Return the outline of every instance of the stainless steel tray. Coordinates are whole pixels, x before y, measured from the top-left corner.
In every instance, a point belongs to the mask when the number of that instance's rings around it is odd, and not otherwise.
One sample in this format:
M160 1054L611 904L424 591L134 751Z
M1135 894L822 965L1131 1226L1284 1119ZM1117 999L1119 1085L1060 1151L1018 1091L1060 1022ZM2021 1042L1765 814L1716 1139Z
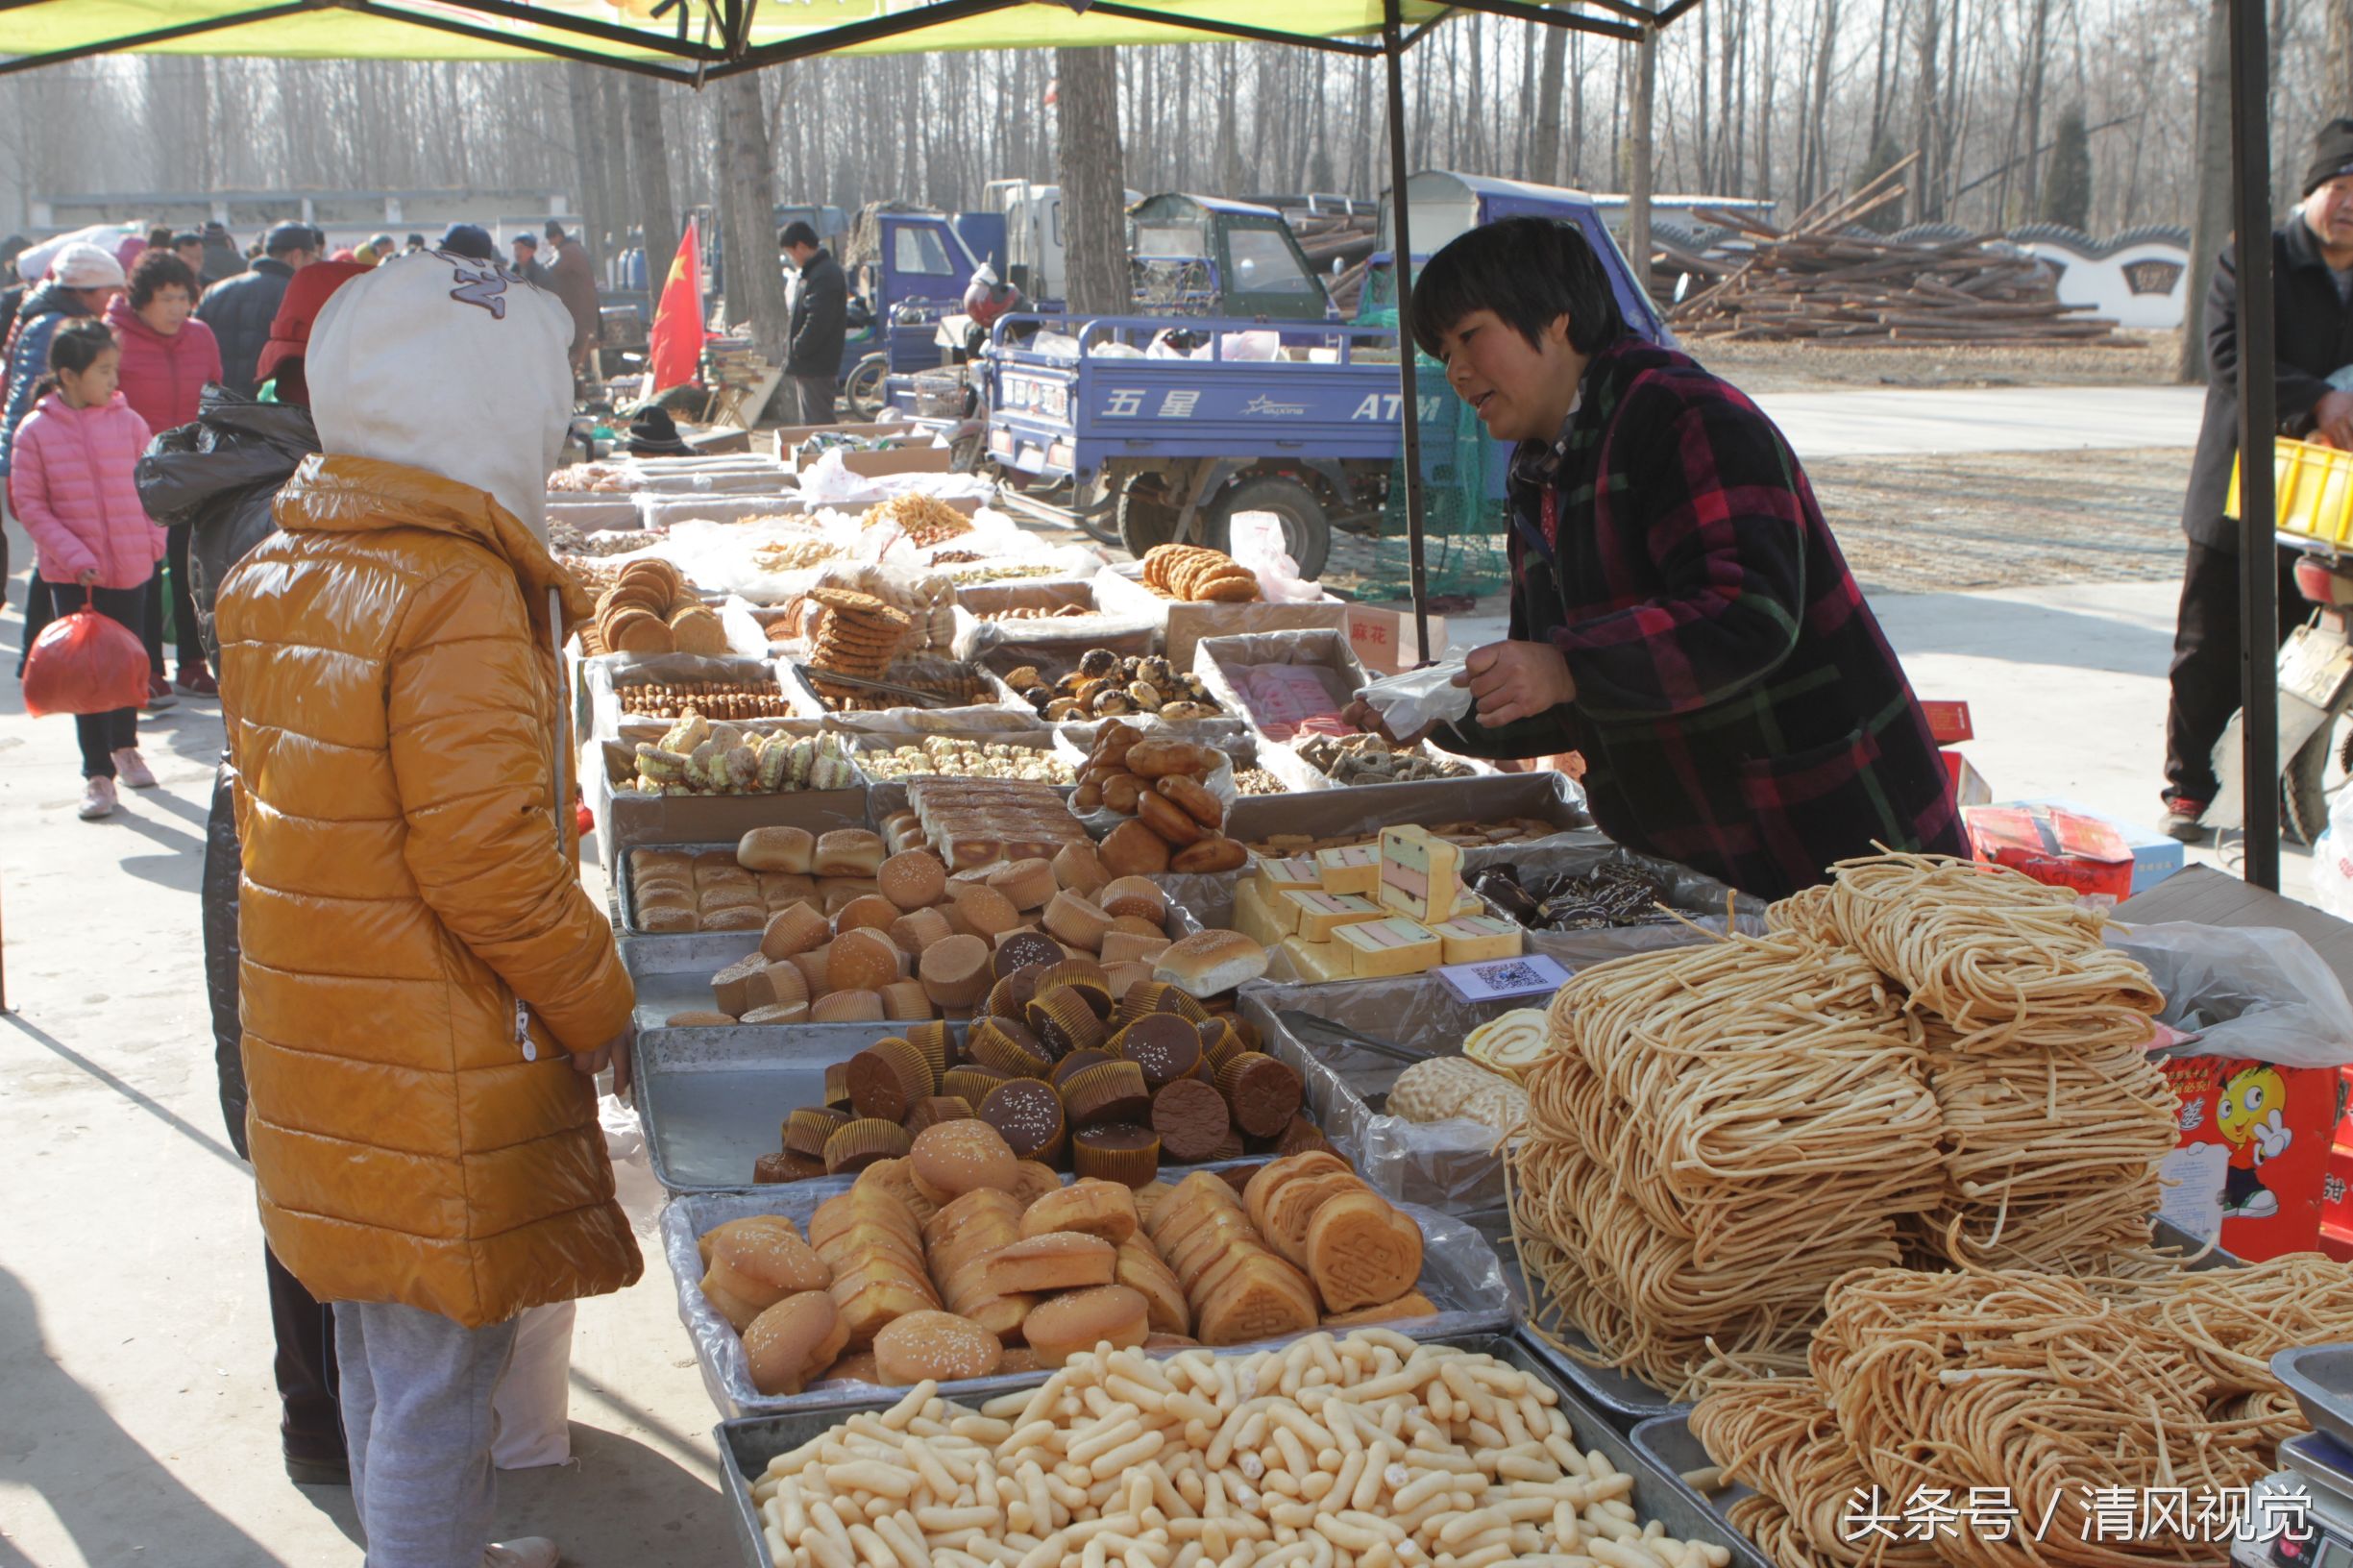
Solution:
M1435 1342L1488 1355L1543 1380L1555 1388L1581 1451L1597 1450L1635 1481L1630 1502L1640 1519L1655 1519L1676 1538L1721 1546L1744 1568L1771 1568L1764 1557L1667 1469L1615 1429L1516 1339L1495 1335L1446 1335ZM774 1458L787 1454L857 1412L886 1410L898 1402L902 1391L887 1390L828 1409L745 1417L720 1423L715 1429L723 1485L744 1548L746 1568L773 1568L765 1538L765 1525L750 1490ZM1035 1386L1046 1375L1035 1374L1012 1381L1013 1387ZM1247 1354L1245 1346L1218 1354Z
M757 949L762 934L759 930L652 936L622 935L616 944L625 968L631 977L637 992L636 1022L641 1030L663 1028L667 1018L685 1010L710 1010L716 1005L710 985L711 976Z
M1688 1408L1676 1412L1646 1419L1635 1426L1630 1436L1634 1448L1686 1498L1688 1505L1705 1511L1725 1533L1733 1536L1752 1563L1764 1561L1762 1551L1731 1526L1728 1513L1732 1505L1752 1494L1752 1488L1732 1481L1711 1491L1703 1491L1682 1479L1688 1474L1714 1466L1714 1462L1689 1427Z
M870 1397L871 1386L847 1383L824 1385L787 1397L762 1395L753 1388L739 1335L705 1302L699 1286L703 1270L696 1243L700 1236L722 1222L756 1214L783 1214L804 1229L820 1204L849 1187L848 1178L824 1178L729 1194L679 1196L666 1206L660 1220L662 1244L676 1286L679 1316L691 1338L707 1393L722 1413L732 1416L836 1407ZM1514 1323L1494 1249L1463 1223L1429 1211L1401 1206L1424 1231L1424 1258L1420 1287L1439 1311L1437 1316L1385 1325L1412 1338L1442 1339L1464 1334L1508 1335ZM1034 1380L1029 1374L1006 1374L946 1385L943 1390L959 1399L986 1399ZM1285 1339L1231 1349L1255 1349Z
M824 1068L904 1028L892 1023L858 1023L640 1030L634 1047L635 1101L642 1118L652 1172L672 1194L743 1191L752 1187L755 1160L780 1148L782 1123L792 1110L823 1105Z
M2295 1397L2298 1405L2316 1430L2327 1433L2341 1442L2353 1446L2353 1343L2292 1348L2272 1357L2269 1369Z

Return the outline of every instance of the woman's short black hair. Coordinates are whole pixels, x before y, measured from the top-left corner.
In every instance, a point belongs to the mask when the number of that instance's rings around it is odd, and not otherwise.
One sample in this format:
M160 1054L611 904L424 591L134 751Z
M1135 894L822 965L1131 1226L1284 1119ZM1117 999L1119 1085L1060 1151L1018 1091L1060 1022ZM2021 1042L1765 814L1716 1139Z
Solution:
M187 264L169 248L150 247L139 255L132 266L128 280L128 303L134 310L144 308L163 287L178 286L185 290L192 304L200 294L196 277Z
M1571 345L1589 355L1624 337L1628 330L1605 266L1575 223L1518 215L1472 229L1440 249L1411 282L1410 328L1417 346L1436 357L1441 336L1477 310L1490 310L1534 346L1553 320L1567 315Z

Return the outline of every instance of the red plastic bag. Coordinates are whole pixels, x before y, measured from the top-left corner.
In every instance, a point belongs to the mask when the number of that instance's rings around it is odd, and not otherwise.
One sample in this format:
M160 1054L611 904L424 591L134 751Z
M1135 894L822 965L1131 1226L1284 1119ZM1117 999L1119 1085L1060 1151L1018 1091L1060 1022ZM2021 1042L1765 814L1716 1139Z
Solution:
M141 638L125 625L96 611L86 600L83 606L48 624L39 634L27 657L20 689L27 713L37 717L54 713L94 714L145 704L151 666Z

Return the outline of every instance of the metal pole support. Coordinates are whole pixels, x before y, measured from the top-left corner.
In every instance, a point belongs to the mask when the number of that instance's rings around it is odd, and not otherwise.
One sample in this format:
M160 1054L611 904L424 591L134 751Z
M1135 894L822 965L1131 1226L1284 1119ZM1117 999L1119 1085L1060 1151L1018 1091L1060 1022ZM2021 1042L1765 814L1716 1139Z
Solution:
M1387 124L1391 175L1394 253L1403 427L1403 469L1418 664L1431 659L1425 568L1424 499L1421 465L1416 351L1409 326L1411 289L1412 254L1409 214L1407 147L1402 73L1403 37L1400 0L1385 0L1381 38L1386 74Z
M2276 347L2267 103L2268 45L2265 0L2228 0L2230 30L2229 74L2238 310L2241 601L2242 715L2245 881L2267 890L2278 890L2282 771L2278 736L2276 514L2274 495L2275 380Z

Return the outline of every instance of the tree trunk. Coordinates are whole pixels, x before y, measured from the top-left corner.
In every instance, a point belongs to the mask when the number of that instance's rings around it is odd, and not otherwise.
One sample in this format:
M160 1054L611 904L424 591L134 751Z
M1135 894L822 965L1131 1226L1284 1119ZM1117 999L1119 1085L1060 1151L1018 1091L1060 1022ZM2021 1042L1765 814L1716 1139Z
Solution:
M2196 190L2190 253L2190 269L2178 366L2178 379L2185 383L2204 382L2207 371L2203 306L2216 262L2231 230L2233 174L2229 116L2229 0L2210 0L2203 61L2198 83L2196 123Z
M757 76L742 75L724 79L715 89L721 151L721 203L726 259L725 299L730 324L748 324L758 351L774 364L783 364L787 323L787 298L774 242L772 167L765 114Z
M2325 55L2326 70L2319 96L2320 103L2341 107L2353 104L2353 6L2338 3L2328 7Z
M1125 314L1131 303L1124 228L1124 181L1114 59L1105 48L1061 48L1056 51L1058 88L1056 118L1067 256L1069 309L1072 315Z
M1566 28L1545 27L1543 38L1530 171L1530 179L1538 184L1555 185L1561 184L1563 76L1569 34Z
M637 194L649 280L664 278L679 245L680 227L679 208L673 192L667 146L656 86L650 78L630 73L623 89L627 101L632 183ZM766 130L763 114L760 138L765 153Z
M1939 0L1923 0L1917 46L1918 61L1915 100L1913 147L1921 154L1910 177L1914 189L1913 221L1929 222L1940 216L1941 171L1937 167L1938 53L1942 33Z

